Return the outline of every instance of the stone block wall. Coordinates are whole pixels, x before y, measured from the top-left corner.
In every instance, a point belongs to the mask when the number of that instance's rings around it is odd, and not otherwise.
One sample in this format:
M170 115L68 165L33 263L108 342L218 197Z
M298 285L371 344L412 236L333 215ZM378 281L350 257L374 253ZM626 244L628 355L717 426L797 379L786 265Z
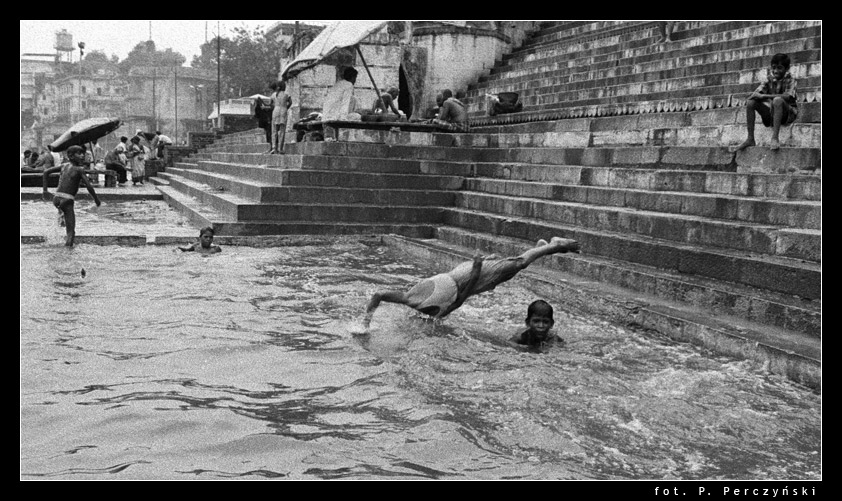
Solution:
M494 29L450 25L426 26L414 30L412 44L401 46L397 39L384 32L371 35L360 45L364 59L378 88L382 93L392 86L399 87L402 65L412 106L412 117L420 117L430 107L435 105L435 94L446 88L456 91L464 88L493 67L496 61L522 41L528 33L537 28L538 21L502 21L493 23ZM331 64L321 64L300 73L288 81L287 90L293 100L289 124L314 112L320 111L329 90L341 75L345 66L351 65L359 72L355 86L355 94L358 108L370 108L377 96L369 76L358 54L348 53Z

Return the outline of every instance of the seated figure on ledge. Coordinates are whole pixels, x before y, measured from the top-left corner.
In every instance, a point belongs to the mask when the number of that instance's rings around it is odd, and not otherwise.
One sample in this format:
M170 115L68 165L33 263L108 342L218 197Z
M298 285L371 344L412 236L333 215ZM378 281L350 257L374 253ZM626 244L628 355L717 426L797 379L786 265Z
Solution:
M451 131L456 132L468 132L470 129L468 122L467 107L458 99L453 97L452 92L448 89L442 90L442 96L444 100L439 112L438 117L432 120L433 124L445 126Z
M487 94L489 101L488 112L489 116L493 116L510 113L514 113L522 111L523 105L518 99L518 94L513 92L503 92L498 94Z

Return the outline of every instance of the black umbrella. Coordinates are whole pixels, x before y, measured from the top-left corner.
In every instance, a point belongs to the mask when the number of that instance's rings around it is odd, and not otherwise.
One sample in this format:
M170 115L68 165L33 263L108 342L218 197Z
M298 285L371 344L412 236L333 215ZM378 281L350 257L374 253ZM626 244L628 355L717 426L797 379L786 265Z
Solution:
M51 143L52 150L56 152L61 152L74 145L82 145L96 141L101 138L120 127L122 120L102 117L100 118L91 118L83 120L73 125L57 139Z

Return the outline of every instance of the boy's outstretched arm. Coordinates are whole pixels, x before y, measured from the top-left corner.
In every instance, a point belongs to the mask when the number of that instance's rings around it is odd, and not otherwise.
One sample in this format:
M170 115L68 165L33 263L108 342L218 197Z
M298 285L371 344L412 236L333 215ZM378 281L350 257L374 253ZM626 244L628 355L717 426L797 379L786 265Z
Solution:
M48 189L48 179L50 174L61 171L61 166L55 166L45 170L43 173L43 193L42 198L45 200L49 200L50 193Z
M401 304L406 304L407 302L406 294L398 291L385 291L381 292L375 292L372 296L366 307L365 315L363 321L364 327L368 329L374 311L379 305L383 301Z
M98 207L101 205L101 202L93 187L90 183L87 177L83 171L81 175L80 180L85 186L87 190L90 194Z
M437 317L444 317L461 306L471 294L480 276L482 265L484 259L477 249L474 254L471 272L467 281L458 291L456 300L446 309L438 314Z

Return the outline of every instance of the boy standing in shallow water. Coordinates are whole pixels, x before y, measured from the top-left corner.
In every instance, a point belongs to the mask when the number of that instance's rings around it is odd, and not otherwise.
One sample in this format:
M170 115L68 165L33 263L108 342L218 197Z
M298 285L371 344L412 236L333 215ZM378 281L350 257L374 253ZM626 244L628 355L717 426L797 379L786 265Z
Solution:
M188 246L181 246L177 248L184 252L195 251L204 254L212 254L221 252L221 247L213 244L214 235L214 231L212 227L205 227L200 230L199 242Z
M70 247L74 245L75 237L75 197L78 191L80 184L84 184L98 207L102 204L84 172L85 150L79 146L72 146L66 151L70 162L47 169L43 172L43 200L49 200L50 194L48 190L48 176L55 172L61 172L56 193L52 200L64 221L66 228L66 246Z
M526 327L520 330L507 341L509 345L521 350L536 350L542 353L545 349L558 344L563 344L564 340L551 330L554 324L552 305L542 300L537 300L530 304L527 310Z
M759 114L764 125L773 128L770 149L774 151L780 149L779 134L781 125L788 125L794 122L798 115L796 85L796 81L789 72L790 64L790 59L786 54L778 53L772 57L766 83L762 83L749 97L746 103L748 137L743 143L731 150L737 152L756 144L754 135L755 127L755 112Z

